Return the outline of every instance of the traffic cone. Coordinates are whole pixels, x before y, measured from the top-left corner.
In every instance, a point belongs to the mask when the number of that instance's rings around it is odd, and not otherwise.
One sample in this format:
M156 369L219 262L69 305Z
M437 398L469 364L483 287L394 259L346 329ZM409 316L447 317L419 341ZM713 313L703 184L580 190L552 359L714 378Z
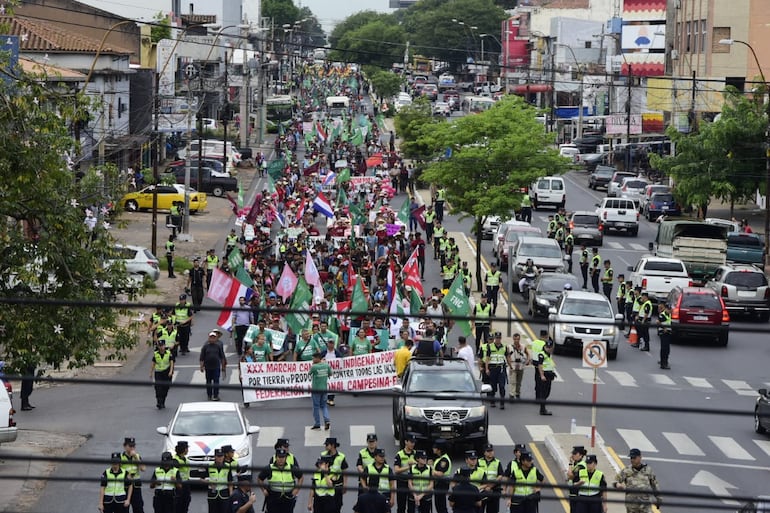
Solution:
M630 328L630 330L628 338L628 343L631 345L637 345L638 343L638 336L636 328L632 325Z

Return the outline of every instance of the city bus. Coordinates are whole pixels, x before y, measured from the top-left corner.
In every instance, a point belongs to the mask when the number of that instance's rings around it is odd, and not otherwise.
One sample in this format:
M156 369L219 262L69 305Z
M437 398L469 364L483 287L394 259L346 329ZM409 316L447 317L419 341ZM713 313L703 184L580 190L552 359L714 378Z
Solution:
M350 98L346 96L330 96L326 98L326 108L328 116L335 118L341 118L349 114Z
M295 105L294 98L289 95L276 95L265 100L266 123L267 131L271 133L275 133L279 131L279 125L283 125L285 129L291 122L295 113Z

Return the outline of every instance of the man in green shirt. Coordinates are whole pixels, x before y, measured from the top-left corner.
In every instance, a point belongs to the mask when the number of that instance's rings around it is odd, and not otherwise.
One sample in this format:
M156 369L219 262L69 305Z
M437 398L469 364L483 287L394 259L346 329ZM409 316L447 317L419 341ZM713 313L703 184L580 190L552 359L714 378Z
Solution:
M323 360L320 352L315 352L312 356L312 365L309 370L309 375L311 382L311 396L313 407L314 424L311 429L316 430L320 429L320 416L323 415L324 421L324 430L330 430L330 424L327 400L328 380L332 371L330 366L327 362Z
M308 329L304 329L301 331L300 338L296 343L295 356L295 361L310 361L314 353L322 351L325 346L318 345L315 340L311 338L311 334Z

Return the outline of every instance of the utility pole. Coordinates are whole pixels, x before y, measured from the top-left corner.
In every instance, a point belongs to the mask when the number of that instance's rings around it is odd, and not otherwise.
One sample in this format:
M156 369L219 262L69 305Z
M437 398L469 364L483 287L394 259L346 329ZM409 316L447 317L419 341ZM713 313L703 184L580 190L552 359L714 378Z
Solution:
M158 206L157 190L159 183L159 169L161 145L159 127L160 101L160 73L155 73L154 96L154 144L155 148L153 162L153 176L154 182L152 204L151 237L151 250L153 254L157 254L157 228Z
M554 47L549 36L547 43L549 47L550 57L551 92L549 96L550 100L550 131L552 132L557 129L555 117L556 103L555 76L555 54Z
M227 49L225 49L224 56L224 101L221 112L221 118L223 125L223 140L224 144L223 155L223 163L226 170L227 166L228 158L229 156L227 150L227 141L228 143L227 132L228 123L230 116L230 110L228 84L228 54Z
M252 69L251 67L252 59L247 59L248 51L243 49L243 68L244 80L241 87L239 100L240 132L239 134L240 140L239 144L242 149L248 147L249 142L250 110L249 106L252 102L251 83L251 75ZM244 29L246 33L243 38L247 38L249 29Z
M689 116L689 128L691 134L697 133L698 129L697 117L696 110L696 71L692 71L691 103L688 118Z
M627 172L631 170L631 150L630 146L631 136L631 114L632 110L631 106L632 102L632 66L629 62L627 66L628 71L627 76L627 96L626 113L627 117L626 124L626 136L625 159L625 167Z

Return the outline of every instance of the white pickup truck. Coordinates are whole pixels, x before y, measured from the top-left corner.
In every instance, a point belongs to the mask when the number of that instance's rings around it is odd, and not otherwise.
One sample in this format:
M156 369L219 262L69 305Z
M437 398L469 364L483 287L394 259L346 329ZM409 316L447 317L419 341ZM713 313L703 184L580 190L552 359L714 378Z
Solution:
M651 300L659 302L664 301L672 289L678 286L683 287L692 286L693 282L689 276L685 265L680 259L649 256L641 257L636 266L629 266L630 278L633 287L641 287L642 292L646 292Z
M632 236L637 236L639 228L639 213L633 200L625 198L615 198L605 197L601 204L597 204L597 210L606 231L612 229L619 230L624 230Z

